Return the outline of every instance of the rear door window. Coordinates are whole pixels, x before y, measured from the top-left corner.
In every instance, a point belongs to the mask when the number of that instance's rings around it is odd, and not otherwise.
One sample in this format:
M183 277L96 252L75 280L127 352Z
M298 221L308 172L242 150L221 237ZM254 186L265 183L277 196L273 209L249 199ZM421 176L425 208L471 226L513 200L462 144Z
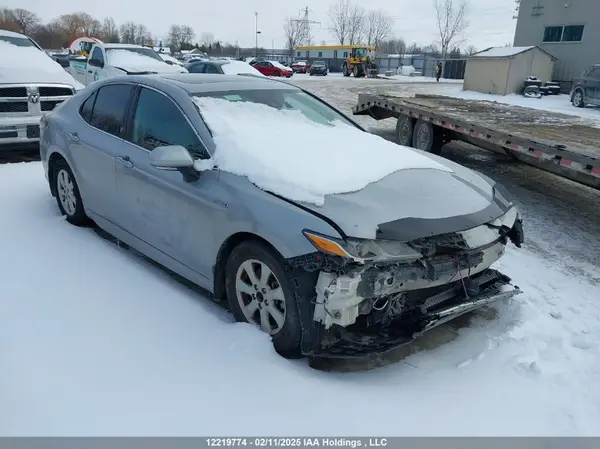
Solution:
M125 138L126 124L126 116L134 88L133 85L123 84L103 86L97 91L96 98L89 123L92 126L108 133L121 138Z

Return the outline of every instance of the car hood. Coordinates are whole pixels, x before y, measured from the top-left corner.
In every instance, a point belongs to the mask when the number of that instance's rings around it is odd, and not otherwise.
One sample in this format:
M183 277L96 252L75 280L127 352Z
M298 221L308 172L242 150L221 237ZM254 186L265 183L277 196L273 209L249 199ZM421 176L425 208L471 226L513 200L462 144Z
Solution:
M130 73L134 73L153 72L162 74L165 73L188 73L187 69L181 66L177 65L170 65L165 62L156 61L156 63L149 58L149 63L141 63L136 61L131 63L123 63L115 64L114 67L125 71Z
M302 207L313 211L333 221L349 237L408 241L429 236L467 230L498 218L506 213L513 206L503 188L490 179L471 170L440 157L413 149L451 169L451 172L432 169L407 169L398 171L356 192L343 194L327 195L322 206L306 203L297 203Z
M0 83L5 84L51 83L66 84L78 89L81 85L58 63L53 60L44 52L38 50L39 55L34 51L27 49L22 60L18 60L9 58L4 59L0 58Z

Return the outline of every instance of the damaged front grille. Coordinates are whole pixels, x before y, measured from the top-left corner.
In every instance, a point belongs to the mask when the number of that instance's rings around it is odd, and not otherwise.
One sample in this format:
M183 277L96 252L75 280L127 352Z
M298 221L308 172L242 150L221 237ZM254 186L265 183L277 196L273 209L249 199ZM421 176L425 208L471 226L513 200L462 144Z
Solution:
M462 235L457 233L453 233L449 234L443 234L419 239L408 242L408 245L422 253L426 257L433 255L442 255L454 253L458 250L463 250L468 249L468 244Z

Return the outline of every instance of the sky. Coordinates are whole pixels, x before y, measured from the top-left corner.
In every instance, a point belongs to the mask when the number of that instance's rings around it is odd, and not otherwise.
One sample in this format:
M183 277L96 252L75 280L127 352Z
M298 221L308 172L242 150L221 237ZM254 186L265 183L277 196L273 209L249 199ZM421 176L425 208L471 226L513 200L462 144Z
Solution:
M329 28L328 10L337 0L314 1L308 0L235 0L205 1L171 0L163 4L156 2L154 7L148 7L148 2L140 0L104 0L100 2L78 2L71 0L4 0L4 6L10 8L23 8L33 11L46 21L65 13L76 12L86 12L101 20L107 16L112 16L118 24L129 21L145 24L155 37L165 37L170 24L192 25L198 39L205 32L212 33L219 41L237 43L242 47L255 47L255 13L258 13L259 46L266 48L284 48L283 23L286 17L299 18L302 9L308 6L310 19L321 23L311 25L315 43L337 44ZM468 0L470 25L467 34L469 44L481 49L493 46L502 46L513 41L516 22L512 17L515 13L515 0ZM433 0L371 0L364 2L355 0L357 4L373 9L382 9L395 19L394 33L396 37L403 38L409 45L413 42L422 45L428 45L436 39L436 26Z

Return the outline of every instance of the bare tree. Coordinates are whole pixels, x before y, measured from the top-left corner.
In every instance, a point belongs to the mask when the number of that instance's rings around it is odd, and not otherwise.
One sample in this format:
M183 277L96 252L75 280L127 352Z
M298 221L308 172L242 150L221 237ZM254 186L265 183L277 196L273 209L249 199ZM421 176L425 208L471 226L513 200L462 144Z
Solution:
M383 54L397 54L401 55L405 54L407 49L406 44L404 40L399 38L391 39L381 41L378 45L377 48L378 53Z
M477 48L473 45L469 45L465 50L466 54L470 56L478 52Z
M137 31L137 27L136 23L130 21L123 23L120 27L120 38L122 43L133 44L136 42Z
M186 47L186 49L190 49L193 48L193 44L192 44L195 39L196 36L194 31L192 27L187 25L182 25L181 28L181 43L182 47Z
M142 24L137 24L135 31L135 43L139 45L153 45L153 41L152 36L150 32L146 26Z
M394 20L389 14L382 10L372 10L367 13L367 17L365 31L366 44L375 46L376 47L383 41L391 37Z
M348 40L348 27L350 11L348 0L339 0L338 3L331 6L328 12L330 23L330 28L340 45L345 45Z
M181 26L175 24L170 26L167 35L167 42L172 51L177 51L181 50L182 38L182 33Z
M40 18L34 13L25 9L18 8L13 10L12 11L12 19L16 25L17 24L19 28L21 33L29 35L41 24Z
M284 23L283 26L285 38L285 45L291 56L293 56L294 49L303 42L306 28L301 25L298 21L291 18L287 18Z
M442 58L446 58L450 49L457 47L464 43L466 39L463 33L465 32L469 25L469 23L466 17L467 11L467 4L466 0L434 0L434 6L436 13L436 17L439 35L439 41L437 42L441 48L441 54Z
M353 6L350 10L348 18L348 44L353 45L358 45L364 43L365 24L365 20L366 14L365 10L361 7L357 6Z
M104 19L100 35L101 35L101 40L108 43L119 42L119 34L117 25L112 17L108 17Z
M199 43L201 47L207 47L214 43L215 41L215 37L213 33L208 32L204 32L200 37Z

